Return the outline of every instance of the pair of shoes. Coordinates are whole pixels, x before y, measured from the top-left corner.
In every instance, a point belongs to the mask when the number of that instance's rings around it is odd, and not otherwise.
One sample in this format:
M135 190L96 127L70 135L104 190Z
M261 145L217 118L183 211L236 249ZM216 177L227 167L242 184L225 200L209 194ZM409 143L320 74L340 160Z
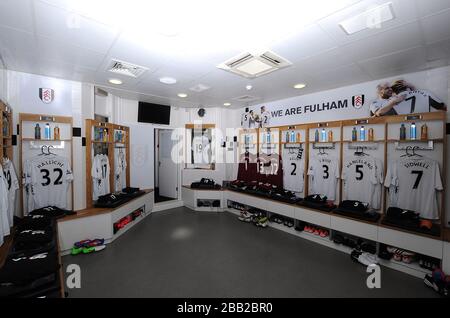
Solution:
M89 247L93 247L97 246L104 245L104 239L95 239L91 240L87 239L89 240L85 240L74 243L74 247L76 248Z
M363 265L367 266L371 265L378 264L379 261L377 256L369 253L362 252L357 250L353 250L350 255L352 260Z
M240 212L240 216L237 218L241 221L246 222L248 223L252 221L252 215L248 212L244 210Z
M393 259L396 261L403 262L409 264L413 261L415 254L416 253L411 252L401 249L393 247L387 247L387 251L392 254L393 254Z
M257 218L257 222L254 224L258 227L261 227L266 228L268 224L268 218L265 216L261 216Z
M100 251L106 248L106 245L96 245L98 246L84 247L73 247L71 250L71 255L77 255L82 253L85 254L91 253L95 252Z
M326 230L323 229L319 230L319 236L323 238L327 237L329 236L329 232Z
M424 281L425 285L433 289L434 290L442 296L446 297L450 297L450 276L446 276L440 269L435 269L432 274L432 275L427 274L424 279Z
M294 226L294 221L291 219L285 219L284 224L286 226L290 228Z
M421 256L419 260L419 266L422 268L432 271L438 268L439 266L439 262L428 257L422 256Z

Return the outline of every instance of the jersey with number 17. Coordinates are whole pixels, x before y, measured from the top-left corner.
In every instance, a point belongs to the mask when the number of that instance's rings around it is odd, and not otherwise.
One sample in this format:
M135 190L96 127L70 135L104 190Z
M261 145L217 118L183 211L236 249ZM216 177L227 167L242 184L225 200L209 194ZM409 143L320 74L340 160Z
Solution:
M73 180L73 176L68 159L67 158L55 155L47 155L45 156L33 158L27 165L28 172L26 174L28 178L26 182L30 184L32 189L31 194L35 209L50 206L55 206L63 209L67 209L67 194L69 183Z

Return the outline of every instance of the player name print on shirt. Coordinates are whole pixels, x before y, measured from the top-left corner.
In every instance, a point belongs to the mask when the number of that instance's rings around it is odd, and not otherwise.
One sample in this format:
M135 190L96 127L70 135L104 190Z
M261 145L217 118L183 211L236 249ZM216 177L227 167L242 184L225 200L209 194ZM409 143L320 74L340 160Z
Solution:
M308 174L311 178L311 185L310 194L321 194L327 196L328 200L336 200L336 191L337 181L340 176L338 162L337 158L326 156L328 157L321 157L313 156L310 161L308 170Z
M439 166L438 162L432 159L426 158L417 158L413 159L405 159L394 162L388 167L385 183L386 187L396 186L397 190L397 207L403 209L411 210L420 213L421 218L434 220L439 218L438 206L437 201L436 191L441 191L443 189Z

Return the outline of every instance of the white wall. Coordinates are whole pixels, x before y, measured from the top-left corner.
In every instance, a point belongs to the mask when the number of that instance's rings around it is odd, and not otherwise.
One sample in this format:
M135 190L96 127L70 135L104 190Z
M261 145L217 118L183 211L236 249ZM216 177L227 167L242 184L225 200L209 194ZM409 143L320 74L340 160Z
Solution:
M7 94L7 70L3 68L2 67L1 60L0 62L0 100L6 102Z

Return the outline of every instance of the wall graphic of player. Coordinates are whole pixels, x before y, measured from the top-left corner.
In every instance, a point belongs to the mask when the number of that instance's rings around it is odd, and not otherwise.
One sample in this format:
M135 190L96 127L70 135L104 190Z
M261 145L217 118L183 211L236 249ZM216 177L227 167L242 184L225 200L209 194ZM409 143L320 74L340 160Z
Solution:
M270 112L266 110L265 106L261 106L261 114L259 118L259 127L262 128L270 126L270 122L271 116Z
M446 111L447 107L443 101L427 90L417 89L411 84L403 80L396 80L389 86L386 82L377 86L379 99L373 102L370 107L371 115L373 116L400 115L416 113L422 113L431 112L433 109L442 111Z

